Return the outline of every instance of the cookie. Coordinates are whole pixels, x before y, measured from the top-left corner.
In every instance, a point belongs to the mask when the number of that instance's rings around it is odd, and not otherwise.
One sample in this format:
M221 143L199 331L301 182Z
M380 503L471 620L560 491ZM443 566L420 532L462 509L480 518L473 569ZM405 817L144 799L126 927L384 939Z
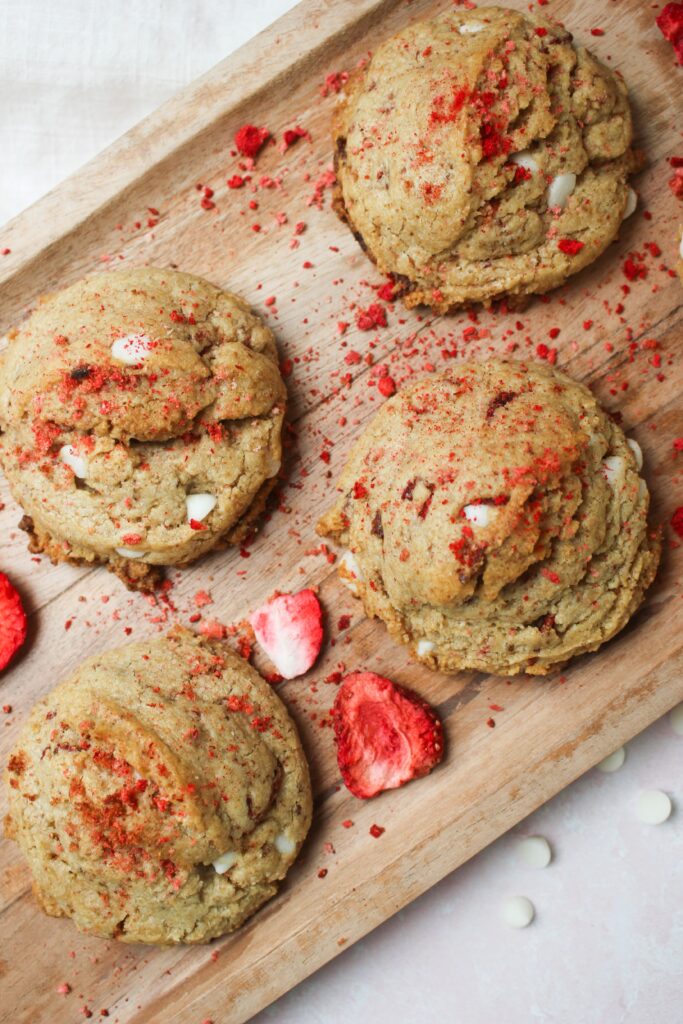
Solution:
M549 291L595 260L615 237L630 204L628 177L641 161L631 149L632 123L626 88L620 76L604 66L559 25L500 7L451 9L432 20L414 23L377 47L371 59L350 78L333 123L337 185L335 207L380 271L393 276L408 305L427 304L442 312L469 303L489 303L503 295L519 303L522 296Z
M30 535L30 550L48 554L54 562L104 563L132 587L148 590L158 580L161 565L184 565L220 545L240 542L253 528L281 465L281 433L286 395L272 333L240 298L188 274L152 268L137 268L93 276L47 298L12 336L0 363L0 461L14 496L26 513L22 525Z
M655 575L660 553L659 534L648 527L649 490L640 474L643 453L601 408L589 389L547 366L494 360L463 364L409 386L382 406L353 448L338 485L339 499L318 525L318 532L349 548L341 571L362 599L367 614L384 620L391 633L427 666L449 672L468 668L499 674L545 674L583 652L594 651L626 625Z
M123 941L162 944L204 942L237 928L273 894L296 857L310 825L312 801L307 763L293 722L271 686L230 648L178 629L164 638L133 644L89 659L33 708L8 763L10 806L5 833L18 842L30 864L36 898L49 915L70 917L82 931Z

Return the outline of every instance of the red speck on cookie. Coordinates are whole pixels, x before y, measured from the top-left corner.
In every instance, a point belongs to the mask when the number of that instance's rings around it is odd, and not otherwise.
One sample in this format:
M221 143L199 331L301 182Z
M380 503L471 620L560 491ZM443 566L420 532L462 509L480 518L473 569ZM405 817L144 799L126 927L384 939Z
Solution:
M558 248L564 253L568 255L577 255L584 247L584 243L576 239L565 238L558 240Z
M236 133L234 137L235 144L240 153L246 157L254 158L270 136L269 130L264 127L258 127L248 124L241 127Z
M0 672L6 667L25 641L27 628L27 620L20 596L10 582L6 575L0 572Z
M416 694L372 672L355 672L346 677L337 694L332 712L337 749L338 764L345 784L352 794L361 799L373 797L381 791L399 787L413 779L428 774L443 757L443 732L441 723L433 709Z
M252 613L249 620L259 644L266 652L280 674L287 679L293 679L305 673L312 667L320 651L323 636L321 607L314 590L306 589L296 594L280 594Z
M671 2L666 5L656 19L656 23L666 40L672 44L679 64L683 65L683 3Z

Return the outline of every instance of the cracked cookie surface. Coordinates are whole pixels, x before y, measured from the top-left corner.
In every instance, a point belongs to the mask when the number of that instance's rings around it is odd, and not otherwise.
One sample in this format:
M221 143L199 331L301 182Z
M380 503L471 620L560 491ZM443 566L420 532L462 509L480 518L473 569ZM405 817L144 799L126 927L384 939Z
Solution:
M427 665L446 671L473 669L501 674L545 674L582 652L593 651L625 626L656 573L660 550L659 535L648 527L649 492L640 474L641 450L601 408L589 390L558 371L537 365L495 360L464 364L408 387L384 404L352 449L338 485L340 498L318 524L318 531L350 549L342 571L361 598L367 613L383 620L393 635Z
M471 302L489 303L498 297L547 292L596 259L614 238L630 205L628 177L640 161L631 149L632 123L626 88L618 74L607 68L558 25L502 8L451 9L433 20L417 22L378 46L368 64L351 76L333 122L337 184L336 208L380 270L395 276L409 306L425 303L442 311Z
M104 562L130 585L145 588L155 583L161 565L185 565L218 545L242 541L262 507L281 464L281 432L286 396L272 333L238 296L222 291L200 278L170 270L138 268L93 276L47 298L12 336L0 360L0 460L14 496L27 514L21 525L32 535L31 550L44 551L55 561Z
M8 762L10 805L5 832L19 843L30 864L36 897L47 914L71 917L82 931L126 941L154 943L203 942L237 928L272 895L296 857L311 823L311 795L308 768L294 725L280 699L255 670L226 645L211 642L179 628L165 638L133 644L89 659L33 708Z

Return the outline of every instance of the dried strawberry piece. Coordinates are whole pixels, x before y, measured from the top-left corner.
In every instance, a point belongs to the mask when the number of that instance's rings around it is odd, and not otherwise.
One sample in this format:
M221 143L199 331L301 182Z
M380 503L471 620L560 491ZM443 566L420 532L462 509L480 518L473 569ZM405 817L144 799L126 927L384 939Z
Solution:
M411 780L428 774L443 757L443 732L441 722L433 709L416 694L372 672L355 672L346 677L337 694L332 712L337 748L337 759L344 783L353 795L362 799L370 798L385 790L400 787Z
M282 677L292 679L307 672L315 662L321 647L323 635L321 606L313 590L305 589L296 594L279 594L253 613L249 619L259 644L264 649Z
M6 667L25 641L27 628L27 620L20 596L10 582L6 575L0 572L0 672Z
M679 64L683 65L683 3L670 2L666 5L656 19L656 23L666 40L672 44Z
M261 128L248 124L239 128L234 137L235 144L240 153L246 157L254 158L270 136L269 130L263 127Z

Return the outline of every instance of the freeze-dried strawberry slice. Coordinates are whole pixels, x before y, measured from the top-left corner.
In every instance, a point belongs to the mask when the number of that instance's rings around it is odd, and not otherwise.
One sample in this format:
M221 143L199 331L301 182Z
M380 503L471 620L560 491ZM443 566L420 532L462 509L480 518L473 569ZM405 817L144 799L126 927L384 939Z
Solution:
M19 594L12 585L6 575L0 572L0 672L5 668L22 645L26 637L27 623L26 615Z
M313 590L307 588L296 594L279 594L252 613L249 620L253 628L258 642L266 652L280 674L287 679L292 679L305 673L314 663L319 653L323 638L321 606Z
M656 19L656 23L665 38L670 42L674 49L678 63L683 65L683 3L672 2L666 4Z
M346 677L337 694L332 713L336 738L338 763L345 786L359 799L369 798L384 790L400 787L414 778L427 775L443 757L443 732L441 723L434 710L415 693L371 672L356 672Z

